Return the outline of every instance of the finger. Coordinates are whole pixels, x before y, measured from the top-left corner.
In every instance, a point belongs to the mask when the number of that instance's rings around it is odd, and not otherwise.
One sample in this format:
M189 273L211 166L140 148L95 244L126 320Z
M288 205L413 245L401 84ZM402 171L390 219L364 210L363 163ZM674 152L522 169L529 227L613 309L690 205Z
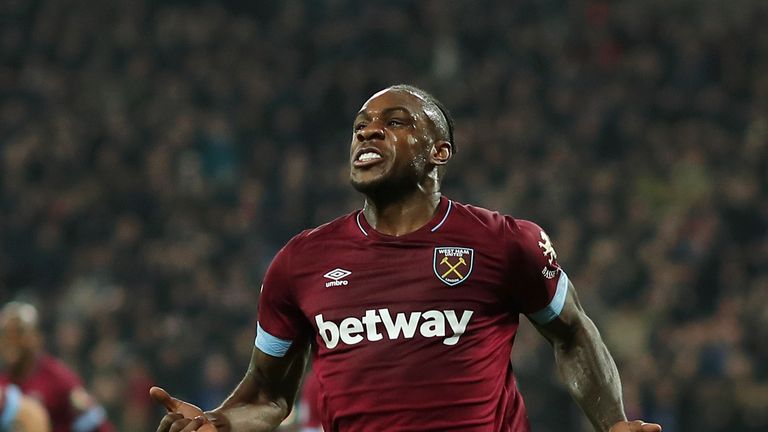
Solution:
M178 404L178 400L172 398L168 392L163 389L159 387L154 386L150 389L149 393L152 399L159 404L165 407L168 412L175 412L177 408Z
M217 432L217 428L211 423L207 423L203 425L198 429L198 432Z
M661 425L653 423L643 423L641 426L641 431L644 432L660 432L663 430L662 429Z
M657 424L653 423L646 423L640 420L636 420L629 422L629 432L661 432L661 426Z
M196 431L206 423L205 419L200 417L196 417L195 419L191 420L181 432L194 432Z
M194 420L187 418L183 418L174 422L171 427L169 431L170 432L178 432L187 431L186 427L193 423L195 421ZM196 429L192 428L194 429L189 429L193 431Z
M176 421L183 418L182 414L173 413L169 413L164 416L159 425L156 432L169 432L172 424Z

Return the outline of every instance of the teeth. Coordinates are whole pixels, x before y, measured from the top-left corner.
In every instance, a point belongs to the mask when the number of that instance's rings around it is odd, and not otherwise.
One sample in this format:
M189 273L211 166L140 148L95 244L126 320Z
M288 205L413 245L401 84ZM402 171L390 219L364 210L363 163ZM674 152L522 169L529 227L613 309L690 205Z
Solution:
M380 155L374 152L366 152L362 154L358 157L359 162L360 161L366 161L374 159L380 159L381 157Z

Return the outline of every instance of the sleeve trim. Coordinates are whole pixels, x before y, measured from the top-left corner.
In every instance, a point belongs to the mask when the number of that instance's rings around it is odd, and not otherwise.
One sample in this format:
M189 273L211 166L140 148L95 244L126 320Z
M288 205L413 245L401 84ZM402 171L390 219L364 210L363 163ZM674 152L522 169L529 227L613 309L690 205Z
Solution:
M538 324L542 325L550 322L559 316L564 306L568 290L569 282L568 276L564 271L560 270L560 275L555 294L549 304L540 310L527 316Z
M99 406L96 406L91 408L79 416L74 422L71 429L76 432L85 432L94 430L106 420L106 413L103 407Z
M10 430L10 427L15 420L21 403L21 391L16 386L10 385L6 388L5 395L5 406L0 419L0 429L5 430Z
M264 330L258 322L257 324L257 335L255 341L255 346L263 352L274 357L284 357L286 353L292 344L291 340L282 339L272 335Z

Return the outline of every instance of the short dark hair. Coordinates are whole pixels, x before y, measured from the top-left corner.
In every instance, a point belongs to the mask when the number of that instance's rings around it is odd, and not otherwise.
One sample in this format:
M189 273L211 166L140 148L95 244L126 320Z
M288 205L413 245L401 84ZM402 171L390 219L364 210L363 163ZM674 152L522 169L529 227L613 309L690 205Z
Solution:
M457 147L454 138L454 121L448 109L440 101L427 91L409 84L397 84L389 87L390 90L394 90L405 91L415 95L429 105L433 105L442 116L445 121L445 130L443 131L446 135L445 138L452 144L452 153L457 153ZM440 124L435 124L435 127L439 130L443 129Z

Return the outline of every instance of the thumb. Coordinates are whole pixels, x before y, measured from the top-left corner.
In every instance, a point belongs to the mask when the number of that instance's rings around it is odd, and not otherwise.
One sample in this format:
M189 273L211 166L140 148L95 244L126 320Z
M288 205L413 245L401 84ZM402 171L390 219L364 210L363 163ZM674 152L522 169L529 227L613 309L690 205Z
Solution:
M610 430L610 432L661 432L662 428L659 424L651 423L646 423L640 420L635 420L633 421L621 421L615 424Z
M186 418L191 419L204 414L200 408L192 404L170 396L166 391L158 387L152 387L150 390L150 395L156 402L164 407L168 412L181 414Z
M152 399L159 404L165 407L168 412L175 412L178 408L179 402L180 401L170 396L168 392L161 388L156 386L154 386L150 389L149 393Z

